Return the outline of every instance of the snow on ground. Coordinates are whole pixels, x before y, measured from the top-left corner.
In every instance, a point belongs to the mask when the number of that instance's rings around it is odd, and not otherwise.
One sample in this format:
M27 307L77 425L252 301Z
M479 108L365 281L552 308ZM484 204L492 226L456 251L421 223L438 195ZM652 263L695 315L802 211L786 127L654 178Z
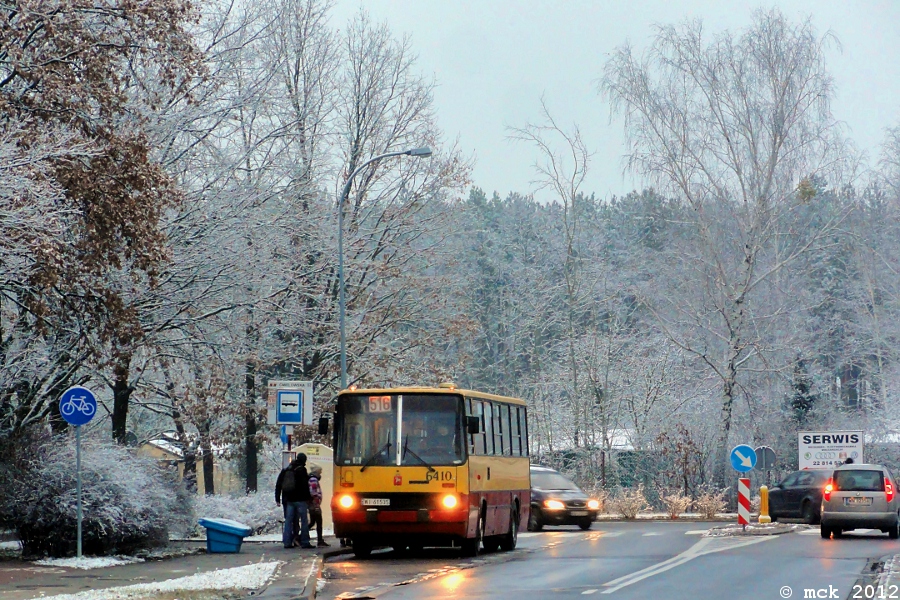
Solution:
M0 550L21 550L20 541L5 541L0 543Z
M81 558L51 558L35 561L36 565L59 567L80 569L85 570L90 569L110 567L145 562L140 558L119 556L99 557L83 557Z
M44 599L63 600L140 600L152 595L169 592L212 590L255 589L263 586L273 574L280 562L266 562L240 567L218 570L160 582L148 583L96 590L91 590L74 594L43 596Z

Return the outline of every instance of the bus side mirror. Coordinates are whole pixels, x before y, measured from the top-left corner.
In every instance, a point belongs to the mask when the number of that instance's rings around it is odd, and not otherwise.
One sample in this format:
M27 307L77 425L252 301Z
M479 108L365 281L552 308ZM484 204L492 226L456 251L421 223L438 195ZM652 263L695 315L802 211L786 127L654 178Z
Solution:
M467 434L476 434L480 433L480 421L479 417L475 416L467 416L466 419Z
M328 434L329 424L329 417L320 417L318 423L318 434L323 435Z

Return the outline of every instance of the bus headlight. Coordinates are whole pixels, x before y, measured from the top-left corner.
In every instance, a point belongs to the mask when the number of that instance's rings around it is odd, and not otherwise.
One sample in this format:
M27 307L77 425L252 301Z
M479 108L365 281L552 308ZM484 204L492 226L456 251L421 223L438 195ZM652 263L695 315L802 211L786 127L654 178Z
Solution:
M458 498L454 494L448 494L443 497L442 502L443 506L448 509L454 509L458 504Z
M554 510L561 510L565 509L565 504L558 500L545 500L544 505L547 509Z
M351 508L354 504L354 499L352 495L347 494L340 496L338 500L338 504L343 508L347 509Z
M588 501L587 505L590 510L599 510L600 505L598 500L594 499L592 499Z

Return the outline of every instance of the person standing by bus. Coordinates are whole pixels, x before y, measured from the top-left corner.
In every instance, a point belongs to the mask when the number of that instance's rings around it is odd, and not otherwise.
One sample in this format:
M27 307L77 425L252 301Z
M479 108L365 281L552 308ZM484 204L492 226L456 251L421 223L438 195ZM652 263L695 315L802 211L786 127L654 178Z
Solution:
M321 506L323 498L322 488L320 484L322 472L322 467L317 465L311 465L309 471L310 471L309 484L311 499L309 506L310 526L311 531L315 527L318 547L326 547L330 545L325 542L323 535L323 518Z
M291 548L295 546L299 537L299 547L304 548L314 548L310 543L308 516L309 503L312 499L309 488L309 477L306 467L307 456L303 453L299 453L286 469L282 470L277 479L275 493L276 505L284 505L284 511L283 544L285 548Z

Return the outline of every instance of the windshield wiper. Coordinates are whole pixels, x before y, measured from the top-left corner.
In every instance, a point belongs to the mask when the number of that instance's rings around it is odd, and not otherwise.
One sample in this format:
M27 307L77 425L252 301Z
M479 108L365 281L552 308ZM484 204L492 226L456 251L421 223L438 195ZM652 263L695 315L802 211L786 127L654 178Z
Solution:
M389 439L385 444L370 457L363 465L360 472L364 472L367 467L372 466L377 457L381 455L384 451L389 450L392 445Z
M408 435L407 435L404 442L403 451L401 457L405 456L407 452L422 463L427 468L430 473L436 473L436 471L428 462L423 459L412 450L408 448Z

